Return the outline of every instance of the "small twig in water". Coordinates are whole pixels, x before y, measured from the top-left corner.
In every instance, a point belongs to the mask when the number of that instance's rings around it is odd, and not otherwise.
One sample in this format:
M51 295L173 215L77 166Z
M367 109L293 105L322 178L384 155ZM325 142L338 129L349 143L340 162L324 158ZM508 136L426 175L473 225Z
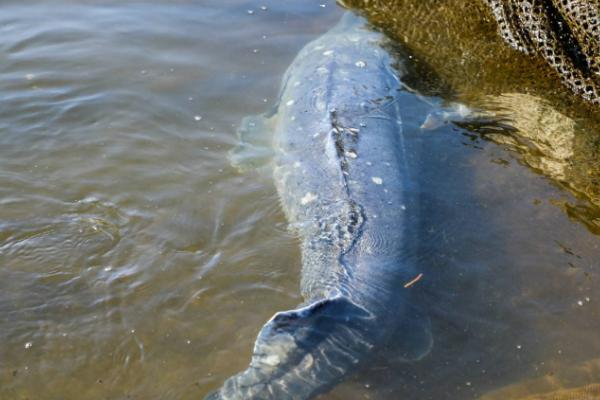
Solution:
M423 277L423 273L419 273L415 278L408 282L404 285L404 288L409 288L413 286L416 283Z

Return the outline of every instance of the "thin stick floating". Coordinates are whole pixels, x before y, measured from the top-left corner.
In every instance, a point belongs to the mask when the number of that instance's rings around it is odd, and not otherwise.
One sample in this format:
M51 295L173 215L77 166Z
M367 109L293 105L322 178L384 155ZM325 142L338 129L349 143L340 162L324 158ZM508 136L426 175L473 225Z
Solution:
M409 288L413 286L416 283L423 277L423 273L419 273L415 278L408 282L404 285L404 288Z

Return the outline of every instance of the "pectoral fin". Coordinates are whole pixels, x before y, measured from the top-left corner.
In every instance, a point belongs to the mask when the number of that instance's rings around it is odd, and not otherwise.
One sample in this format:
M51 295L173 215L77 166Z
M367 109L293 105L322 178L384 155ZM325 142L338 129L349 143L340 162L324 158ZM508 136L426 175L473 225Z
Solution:
M273 150L271 144L275 116L267 117L263 115L248 116L243 119L237 131L239 142L229 153L231 165L241 171L245 171L266 165L271 159L273 155Z
M474 111L465 105L457 103L452 103L450 106L433 111L427 115L420 128L424 130L433 130L451 122L459 123L478 119L482 117L482 113Z

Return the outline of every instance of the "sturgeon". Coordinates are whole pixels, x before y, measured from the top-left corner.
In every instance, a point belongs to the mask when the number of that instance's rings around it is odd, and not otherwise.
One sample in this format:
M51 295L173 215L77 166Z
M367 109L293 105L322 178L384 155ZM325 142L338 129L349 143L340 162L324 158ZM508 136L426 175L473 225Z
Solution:
M417 360L428 353L432 344L429 321L413 304L409 287L419 275L416 265L416 229L418 208L416 178L408 162L413 150L402 129L400 104L417 101L417 96L405 88L392 64L399 62L384 48L387 39L367 25L365 20L348 12L334 28L302 49L284 75L279 103L273 114L258 118L248 117L239 131L242 145L233 155L234 162L242 166L268 153L272 164L274 181L290 227L301 240L302 254L301 292L305 301L297 309L275 313L258 334L249 368L225 381L208 399L307 399L329 390L370 358L374 351L392 345L406 360Z

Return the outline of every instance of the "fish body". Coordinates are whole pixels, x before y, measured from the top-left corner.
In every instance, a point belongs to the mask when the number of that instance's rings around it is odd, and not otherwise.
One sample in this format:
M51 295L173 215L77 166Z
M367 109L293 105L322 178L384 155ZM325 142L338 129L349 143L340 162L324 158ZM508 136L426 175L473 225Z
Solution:
M301 291L305 301L297 309L276 313L259 332L249 369L228 379L220 390L211 395L210 399L306 399L328 390L368 359L375 349L397 342L405 359L418 359L429 351L431 344L428 320L419 313L411 302L411 288L403 286L419 275L415 264L418 217L418 186L408 158L416 156L402 130L401 104L415 101L416 97L404 88L392 64L397 62L384 47L384 36L370 28L362 18L348 13L337 26L302 49L284 75L277 111L266 120L247 119L246 124L260 131L261 143L270 147L274 181L291 230L300 238L302 249L302 268ZM251 128L242 128L242 138L254 135Z

